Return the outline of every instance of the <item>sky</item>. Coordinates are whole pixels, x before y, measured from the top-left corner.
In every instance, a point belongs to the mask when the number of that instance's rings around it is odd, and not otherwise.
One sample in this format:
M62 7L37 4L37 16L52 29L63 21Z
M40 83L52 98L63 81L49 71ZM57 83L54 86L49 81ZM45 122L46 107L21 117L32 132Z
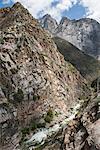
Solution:
M79 19L85 17L91 18L97 20L99 23L100 21L100 0L0 0L0 8L11 6L12 6L14 3L19 2L25 6L23 7L26 7L33 16L33 17L38 18L39 18L46 14L49 14L58 21L60 21L63 16L72 19Z

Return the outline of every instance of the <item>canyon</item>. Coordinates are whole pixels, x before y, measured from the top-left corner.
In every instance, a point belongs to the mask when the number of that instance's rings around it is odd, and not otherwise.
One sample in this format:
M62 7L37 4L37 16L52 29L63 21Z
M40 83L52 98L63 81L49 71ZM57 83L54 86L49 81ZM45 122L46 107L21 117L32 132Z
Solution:
M50 33L40 26L40 21L34 19L30 13L18 2L10 8L6 8L0 9L0 150L42 150L40 149L47 150L100 150L100 131L99 127L100 123L100 96L98 92L94 87L95 81L92 88L91 85L94 80L98 79L97 75L92 80L88 80L75 65L71 63L71 61L66 60L62 53L59 50L58 46L53 38L52 34ZM97 67L96 71L98 72L100 66L96 60ZM98 49L95 53L95 57L98 57ZM58 23L55 23L56 28Z

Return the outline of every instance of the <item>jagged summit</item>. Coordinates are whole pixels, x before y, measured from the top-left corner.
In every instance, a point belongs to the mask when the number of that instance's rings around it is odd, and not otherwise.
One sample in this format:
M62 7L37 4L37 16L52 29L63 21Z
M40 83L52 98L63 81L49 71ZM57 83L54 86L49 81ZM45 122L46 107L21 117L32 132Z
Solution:
M32 17L28 10L19 2L16 2L11 8L12 13L11 11L12 14L13 12L13 16L14 14L16 19L16 14L15 16L16 12L18 14L17 17L23 16L25 17L25 14L27 18L28 17L30 18L30 15ZM18 15L19 15L20 16L18 16ZM28 15L28 16L27 16L27 15Z
M72 21L70 19L66 17L62 17L61 22L60 20L60 24L64 24L62 23L67 22Z
M25 9L23 5L19 2L16 2L13 6L13 7L20 8L24 8Z
M35 19L33 17L28 11L21 3L18 2L14 4L11 8L7 8L7 9L5 8L1 10L3 11L0 11L0 28L5 29L5 28L10 26L14 24L17 24L15 25L19 24L24 23L22 24L27 24L31 23L38 24L38 21Z
M14 11L22 13L23 15L26 14L31 15L27 9L27 8L23 6L20 2L16 2L11 8L11 10L15 10Z
M85 52L86 54L91 55L91 56L97 58L95 59L100 59L100 24L96 21L92 19L88 18L84 18L77 20L71 20L66 17L63 17L60 22L61 23L55 25L56 20L51 17L50 17L50 21L49 20L48 22L49 18L48 18L44 20L44 19L45 18L41 19L40 24L42 21L42 27L46 28L47 29L52 33L54 37L57 36L62 38L71 43L79 49ZM49 22L52 22L52 26L51 23Z
M42 17L43 18L52 18L50 14L47 14Z
M53 18L52 19L51 15L47 14L45 15L40 19L39 20L39 21L43 28L44 28L51 31L51 29L53 34L55 30L58 26L58 25L57 21Z

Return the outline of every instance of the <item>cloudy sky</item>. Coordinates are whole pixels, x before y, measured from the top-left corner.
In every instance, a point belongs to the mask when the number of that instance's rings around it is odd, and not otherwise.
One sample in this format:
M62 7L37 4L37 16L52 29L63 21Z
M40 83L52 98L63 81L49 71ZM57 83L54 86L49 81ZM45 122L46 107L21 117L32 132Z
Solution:
M62 16L64 16L68 17L72 19L78 19L83 17L87 17L95 19L99 22L100 22L100 0L0 0L0 7L5 7L13 5L14 3L18 1L22 3L30 12L35 18L37 18L41 17L46 14L50 14L59 21L60 20Z

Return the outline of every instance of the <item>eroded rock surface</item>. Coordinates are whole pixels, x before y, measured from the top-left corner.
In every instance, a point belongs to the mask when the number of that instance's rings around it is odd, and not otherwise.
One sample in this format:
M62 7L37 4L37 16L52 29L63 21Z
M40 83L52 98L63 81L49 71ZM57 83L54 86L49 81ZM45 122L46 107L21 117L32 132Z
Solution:
M50 36L49 33L42 29L38 23L20 3L17 3L11 8L0 10L0 150L14 150L20 148L19 143L21 139L21 135L20 131L25 127L29 126L33 120L39 120L44 119L44 117L50 108L56 114L52 121L48 126L52 125L64 119L69 108L75 105L81 96L88 97L92 94L91 93L84 78L80 74L70 63L65 62L64 58L58 51L56 46Z
M59 131L59 132L48 145L44 147L43 150L100 150L100 127L99 129L100 123L100 97L99 97L91 101L82 113L81 111L80 115L77 115L75 119L68 124L63 131Z

